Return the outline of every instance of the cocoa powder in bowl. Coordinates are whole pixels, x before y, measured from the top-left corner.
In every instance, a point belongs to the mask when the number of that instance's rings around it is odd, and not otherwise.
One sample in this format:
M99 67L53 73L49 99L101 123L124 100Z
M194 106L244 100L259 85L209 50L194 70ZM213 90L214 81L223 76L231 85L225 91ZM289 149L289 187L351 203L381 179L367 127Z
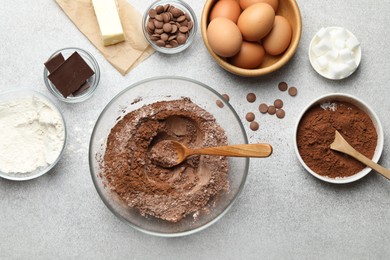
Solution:
M225 132L210 113L198 106L189 99L185 98L179 100L161 101L146 105L125 115L111 130L107 140L107 146L105 151L102 172L107 181L107 185L111 191L115 193L131 208L135 208L144 216L151 216L171 222L177 222L190 214L198 214L212 198L229 189L228 170L228 163L225 157L201 155L189 158L182 163L172 168L165 168L152 162L153 157L151 153L155 145L163 140L176 140L191 148L200 147L227 145L227 138Z
M335 179L349 177L361 172L366 166L354 159L344 154L331 150L329 145L334 141L335 130L338 130L343 136L355 149L372 160L376 150L378 140L378 136L375 125L368 114L354 104L342 100L330 99L315 104L306 111L298 124L296 136L296 143L299 154L304 162L312 171L321 176Z

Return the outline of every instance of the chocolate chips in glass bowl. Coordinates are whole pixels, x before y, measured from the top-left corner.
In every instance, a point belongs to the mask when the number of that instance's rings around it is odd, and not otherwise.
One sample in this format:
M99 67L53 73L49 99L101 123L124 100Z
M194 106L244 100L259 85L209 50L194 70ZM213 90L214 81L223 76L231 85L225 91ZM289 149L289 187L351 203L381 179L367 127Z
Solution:
M157 51L169 54L177 53L187 48L192 42L197 29L196 30L197 24L196 17L191 8L184 2L176 0L170 1L158 1L151 5L145 12L143 20L143 31L146 38L153 48Z

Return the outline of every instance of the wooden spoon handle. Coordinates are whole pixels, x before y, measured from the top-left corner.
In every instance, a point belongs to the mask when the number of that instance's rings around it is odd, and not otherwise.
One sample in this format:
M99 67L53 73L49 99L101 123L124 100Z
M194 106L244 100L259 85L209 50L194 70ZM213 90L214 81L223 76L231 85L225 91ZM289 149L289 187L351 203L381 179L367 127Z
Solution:
M268 144L242 144L240 145L232 145L228 146L210 147L206 148L194 149L190 150L190 155L196 154L215 155L235 157L254 157L258 158L267 157L272 154L272 146Z
M390 170L383 167L369 159L354 149L355 150L348 155L350 155L356 159L363 163L369 167L373 169L384 176L385 177L390 180Z

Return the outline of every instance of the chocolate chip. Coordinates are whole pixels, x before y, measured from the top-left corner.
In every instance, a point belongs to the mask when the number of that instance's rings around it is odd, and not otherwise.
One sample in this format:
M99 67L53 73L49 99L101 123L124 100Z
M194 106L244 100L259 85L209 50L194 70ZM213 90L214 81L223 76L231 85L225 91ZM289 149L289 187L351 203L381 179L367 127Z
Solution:
M276 112L276 116L281 119L285 117L285 111L282 109L278 109Z
M154 9L150 9L152 10L149 10L148 14L150 18L154 18L157 14L156 10Z
M286 91L288 87L287 83L285 82L280 82L278 85L279 90L282 91Z
M169 23L165 23L163 26L163 31L167 33L170 33L172 30L172 25Z
M178 17L176 21L180 23L186 20L186 18L183 14L182 16Z
M172 27L171 34L175 34L176 33L178 29L177 25L173 24ZM172 35L175 36L176 39L176 35Z
M183 35L179 35L177 38L178 43L180 44L184 44L186 42L187 38Z
M225 107L224 106L224 103L220 100L216 100L216 105L221 108Z
M157 39L156 44L161 47L164 46L165 46L165 41L161 40L158 40Z
M268 105L264 103L263 103L259 105L259 110L262 114L263 112L263 114L268 112Z
M292 96L296 96L298 92L296 87L290 87L288 90L289 95Z
M255 102L256 100L256 95L254 93L251 93L247 94L247 101L251 103Z
M255 117L254 113L250 112L248 112L245 117L248 122L250 122L254 121Z
M168 40L168 34L164 33L160 35L161 40L165 42L166 41Z
M269 113L267 114L274 115L276 112L276 108L273 106L269 106L267 112Z
M155 18L157 21L162 22L164 20L162 16L163 15L156 15Z
M227 100L227 103L230 99L229 95L225 94L222 94L222 95L226 102Z
M255 121L254 121L250 123L250 129L253 131L255 131L259 129L259 124Z
M274 102L275 109L276 108L278 108L279 109L283 107L283 101L280 99L276 99Z
M164 7L162 5L158 5L160 6L157 6L155 10L157 14L162 14L160 13L164 12ZM152 8L151 10L153 10Z
M180 32L184 33L188 32L188 27L184 26L181 26L179 29Z

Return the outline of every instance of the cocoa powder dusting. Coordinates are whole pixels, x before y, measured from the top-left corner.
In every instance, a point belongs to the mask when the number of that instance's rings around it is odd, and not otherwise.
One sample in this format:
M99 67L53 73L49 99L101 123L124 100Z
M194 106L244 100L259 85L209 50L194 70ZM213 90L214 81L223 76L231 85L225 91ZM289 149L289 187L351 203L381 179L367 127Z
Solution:
M142 216L152 216L176 223L191 213L197 213L206 206L211 198L224 191L228 191L228 165L225 157L211 156L195 156L172 168L164 168L152 163L150 157L150 151L155 144L163 140L176 140L191 148L223 145L227 145L227 138L225 132L216 122L214 117L209 113L195 104L189 98L179 100L158 102L144 106L127 114L112 128L107 140L101 171L111 191L117 193L121 199L127 203L129 207L137 208Z
M377 133L375 127L367 114L357 107L349 103L343 102L332 102L334 101L310 108L303 117L299 125L297 135L297 142L300 155L308 167L318 174L332 178L343 177L347 177L355 174L365 168L365 165L346 155L330 149L330 145L333 141L335 136L335 130L338 130L343 136L355 149L369 158L373 157L377 143Z

